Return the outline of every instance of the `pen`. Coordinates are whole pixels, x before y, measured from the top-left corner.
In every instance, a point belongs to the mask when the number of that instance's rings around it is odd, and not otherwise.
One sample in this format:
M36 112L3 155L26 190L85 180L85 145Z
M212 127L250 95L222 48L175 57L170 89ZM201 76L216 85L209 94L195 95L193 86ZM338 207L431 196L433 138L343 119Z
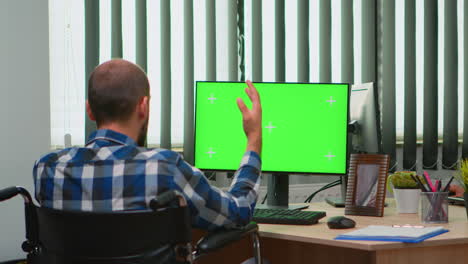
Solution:
M450 185L450 184L454 178L453 176L452 176L446 185L443 190L443 192L445 192L449 191Z
M433 185L429 175L428 175L427 171L424 171L424 175L426 180L429 187L429 190L433 190L431 191L436 192L436 189L434 185Z
M409 175L413 178L413 179L419 186L422 192L428 192L424 185L420 180L418 176Z
M441 180L439 179L437 180L436 181L435 185L437 192L439 192L441 191Z
M429 184L426 178L427 177L422 176L422 183L426 185L424 186L428 188L426 188L429 193L430 189Z

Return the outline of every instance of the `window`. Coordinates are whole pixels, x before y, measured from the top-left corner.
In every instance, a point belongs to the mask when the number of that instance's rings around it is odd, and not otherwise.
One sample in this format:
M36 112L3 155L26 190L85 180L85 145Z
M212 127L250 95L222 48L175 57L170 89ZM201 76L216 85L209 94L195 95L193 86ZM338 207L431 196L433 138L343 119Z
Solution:
M69 133L72 137L72 145L78 145L83 144L84 140L85 97L84 90L85 85L84 74L84 10L83 1L66 1L56 0L54 1L49 1L49 27L50 33L49 37L50 53L50 90L51 112L51 143L53 148L65 146L64 136Z
M403 130L404 126L404 110L403 106L404 100L404 61L405 57L404 42L404 33L405 28L404 23L404 0L395 0L395 12L396 48L396 56L395 60L396 68L396 91L397 105L396 120L397 138L402 140L404 134ZM423 128L423 108L424 104L423 100L424 90L423 74L424 56L424 45L423 41L424 37L424 8L424 0L416 0L416 70L417 108L417 132L418 140L422 140ZM438 121L438 126L439 138L442 138L443 130L444 81L444 28L443 24L444 18L444 0L438 0L438 77L438 100L439 104ZM464 91L464 78L463 73L464 69L463 58L464 51L463 46L463 9L464 1L457 1L458 9L458 58L458 125L459 137L462 138L463 128L463 112L464 103L463 99Z
M85 140L84 130L85 114L85 90L86 85L84 73L84 1L62 0L49 0L50 28L50 43L51 111L52 128L51 141L53 147L61 147L65 145L64 136L70 133L72 145L83 145ZM171 1L171 47L172 131L172 143L175 148L183 145L184 83L184 34L183 14L184 6L184 1ZM147 1L148 76L150 81L152 97L151 101L148 140L149 146L158 146L160 142L160 128L161 116L159 95L161 91L160 82L160 1ZM205 0L194 0L194 22L195 80L206 80L205 60L206 56L205 39ZM135 62L135 0L122 0L122 22L123 58L130 61ZM227 42L225 14L228 0L216 1L217 23L216 31L217 35L217 79L224 81L227 77L227 60L224 56ZM100 63L110 59L111 33L111 0L100 0Z
M50 27L50 73L51 87L50 91L51 103L51 140L53 147L61 147L65 145L64 136L70 133L72 145L81 145L85 142L84 127L85 113L84 109L86 80L84 74L84 1L62 0L49 0ZM184 1L171 1L171 38L172 142L174 147L183 146L184 84ZM158 146L160 142L160 128L161 116L159 95L161 91L160 38L160 1L147 1L148 76L150 81L152 96L148 140L149 146ZM405 57L404 44L404 0L396 0L396 26L396 85L397 105L396 122L397 134L400 139L403 135L404 108L399 106L404 103L404 61ZM275 81L275 1L262 1L263 48L263 81ZM194 80L206 80L206 0L193 0L194 18ZM285 1L286 81L292 82L297 81L297 1ZM227 59L224 55L227 50L227 27L226 14L228 7L228 0L216 0L216 60L217 80L228 80ZM314 83L319 81L319 0L311 0L309 4L309 43L310 69L309 80ZM332 82L340 82L341 78L341 12L341 0L331 0L331 26ZM123 58L135 62L135 0L122 0L122 18ZM423 11L424 0L416 0L416 71L417 99L422 98L424 88L421 65L424 65L423 50ZM100 63L110 59L111 33L111 0L100 0ZM362 0L355 0L353 9L354 17L354 75L355 83L360 83L362 66L361 14ZM245 60L246 78L250 79L252 75L252 0L244 0L245 28ZM439 0L439 120L443 120L443 34L444 4ZM459 116L459 132L462 133L463 105L463 48L459 48ZM463 47L463 9L464 1L458 1L458 46ZM423 123L423 100L417 100L417 134L421 138ZM442 135L443 122L439 121L439 134Z

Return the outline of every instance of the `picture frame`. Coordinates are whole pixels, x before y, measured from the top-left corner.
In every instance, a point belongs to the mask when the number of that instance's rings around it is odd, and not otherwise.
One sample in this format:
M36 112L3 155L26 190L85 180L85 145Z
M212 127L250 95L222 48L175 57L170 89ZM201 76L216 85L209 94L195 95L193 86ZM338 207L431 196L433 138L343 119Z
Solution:
M378 216L379 217L383 216L386 192L386 183L388 172L390 159L389 155L381 154L351 154L350 158L348 174L348 186L345 203L345 215Z

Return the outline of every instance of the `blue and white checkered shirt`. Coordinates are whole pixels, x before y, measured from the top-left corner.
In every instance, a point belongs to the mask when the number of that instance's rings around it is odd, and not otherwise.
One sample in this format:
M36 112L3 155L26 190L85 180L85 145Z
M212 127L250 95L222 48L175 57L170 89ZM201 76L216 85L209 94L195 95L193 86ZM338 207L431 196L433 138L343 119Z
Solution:
M133 139L111 130L97 130L91 135L86 147L75 147L53 152L42 157L34 164L33 175L35 186L35 197L42 206L58 209L90 211L114 211L123 210L146 209L149 201L157 195L169 189L176 189L185 195L191 212L193 226L205 229L214 229L221 226L228 227L248 223L252 216L258 194L261 160L257 153L249 151L243 156L240 167L236 173L229 191L224 192L215 187L210 185L208 180L201 171L193 167L183 160L180 154L173 151L161 149L150 149L138 147Z

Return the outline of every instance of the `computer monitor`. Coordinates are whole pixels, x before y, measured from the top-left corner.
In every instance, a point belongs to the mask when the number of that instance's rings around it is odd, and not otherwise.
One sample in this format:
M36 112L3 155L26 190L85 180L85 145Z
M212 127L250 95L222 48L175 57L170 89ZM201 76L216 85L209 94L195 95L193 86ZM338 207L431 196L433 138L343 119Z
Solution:
M349 90L349 84L307 83L253 83L260 94L263 113L263 134L262 171L274 173L272 181L277 185L282 185L281 190L272 192L278 194L278 199L268 199L269 205L287 206L288 188L287 177L283 174L316 174L345 175L347 170L347 141ZM240 160L246 148L246 139L242 126L242 116L236 104L236 98L241 97L250 108L250 101L244 91L246 84L241 82L200 82L196 83L195 114L194 165L200 169L216 171L232 171L238 169Z
M380 141L380 126L379 122L380 118L380 113L378 101L376 97L375 87L373 83L365 83L363 84L356 84L351 86L350 113L350 118L352 125L354 121L355 130L352 134L352 153L377 153L381 152Z
M371 83L355 84L351 86L350 101L350 109L349 138L349 147L350 153L366 153L370 154L381 153L380 136L380 126L379 122L380 118L380 110L378 102L376 88L372 82ZM343 176L341 182L342 186L341 191L341 197L337 198L327 198L326 200L328 203L337 207L344 207L345 205L344 198L346 197L347 185L347 177Z

